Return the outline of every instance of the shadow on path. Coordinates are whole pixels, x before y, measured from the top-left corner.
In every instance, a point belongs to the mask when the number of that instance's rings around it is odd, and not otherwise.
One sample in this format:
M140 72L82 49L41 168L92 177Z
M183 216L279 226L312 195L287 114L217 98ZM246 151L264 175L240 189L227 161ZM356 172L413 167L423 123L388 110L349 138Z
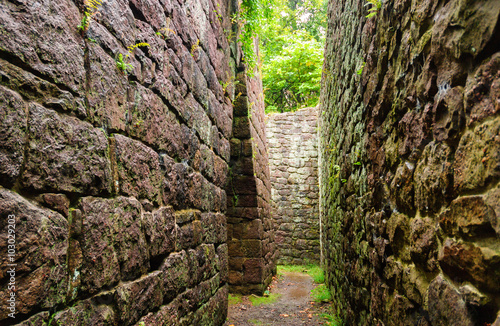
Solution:
M316 308L310 296L311 292L316 286L313 282L312 278L307 274L295 272L284 272L282 277L273 281L271 285L270 297L277 297L276 302L256 306L252 305L249 296L243 296L240 303L229 305L228 320L224 326L277 325L295 326L302 325L314 326L325 324L315 314Z

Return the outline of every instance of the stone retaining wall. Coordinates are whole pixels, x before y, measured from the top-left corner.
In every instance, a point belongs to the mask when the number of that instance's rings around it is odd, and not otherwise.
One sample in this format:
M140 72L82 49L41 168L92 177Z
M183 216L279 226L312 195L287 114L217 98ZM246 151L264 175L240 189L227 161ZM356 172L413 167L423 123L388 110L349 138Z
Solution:
M231 51L227 37L231 34L231 3L217 0L184 1L170 0L104 0L86 28L81 28L84 9L82 1L3 1L0 5L0 282L0 324L29 325L222 325L227 313L228 248L226 242L226 192L232 123L235 67L240 66L237 46ZM5 301L10 295L7 272L11 263L17 264L15 280L16 318L7 317L10 312ZM10 261L7 254L8 216L15 216L16 253ZM150 44L130 51L126 49L142 42Z
M337 312L346 325L500 325L500 59L499 26L500 2L496 0L464 1L384 1L371 19L364 0L330 1L320 110L321 196L321 213L327 281L332 291Z
M271 216L270 199L270 180L264 118L264 102L261 79L256 68L253 77L249 79L243 71L237 75L236 92L236 98L234 102L234 117L233 134L231 140L231 150L230 173L227 186L228 200L228 235L229 257L229 277L230 291L246 294L251 293L262 295L272 280L272 276L276 274L276 256L274 226Z
M269 151L269 166L271 173L272 214L276 227L276 241L279 251L278 264L318 264L320 260L320 231L318 206L319 190L318 183L317 118L318 108L307 108L294 112L267 115L266 129Z

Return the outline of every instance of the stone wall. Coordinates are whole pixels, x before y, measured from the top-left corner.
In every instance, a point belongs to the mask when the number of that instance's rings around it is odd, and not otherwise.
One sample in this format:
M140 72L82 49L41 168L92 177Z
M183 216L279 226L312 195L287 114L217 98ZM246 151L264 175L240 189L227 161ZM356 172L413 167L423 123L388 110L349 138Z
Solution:
M227 186L228 200L228 235L229 257L229 279L230 291L244 294L253 293L262 295L276 273L276 256L274 232L274 226L271 215L270 198L270 180L264 117L264 102L261 79L256 68L252 79L243 72L238 73L236 81L236 94L234 104L234 115L233 134L231 140L231 150L230 173Z
M500 2L495 0L469 1L384 1L375 16L368 19L364 0L330 1L320 114L320 130L321 138L320 197L327 282L331 288L339 315L347 325L484 325L500 321L500 196L500 63L499 22Z
M319 195L318 178L317 124L318 116L318 107L302 109L298 111L279 114L268 114L266 125L266 134L268 139L269 165L271 176L272 213L276 228L276 243L279 250L278 264L318 264L320 260L320 236L318 202Z
M230 153L229 139L232 131L232 99L234 95L234 67L239 65L238 55L229 47L231 4L217 0L183 1L171 0L103 0L96 14L91 17L87 29L80 30L84 9L82 1L3 1L0 5L0 282L0 324L46 325L222 325L227 313L228 248L226 242L226 183ZM11 292L8 287L10 264L15 264L16 319L10 318L6 300ZM7 253L9 216L14 216L16 252L11 261ZM141 42L148 42L150 47L139 47L129 52L127 48Z

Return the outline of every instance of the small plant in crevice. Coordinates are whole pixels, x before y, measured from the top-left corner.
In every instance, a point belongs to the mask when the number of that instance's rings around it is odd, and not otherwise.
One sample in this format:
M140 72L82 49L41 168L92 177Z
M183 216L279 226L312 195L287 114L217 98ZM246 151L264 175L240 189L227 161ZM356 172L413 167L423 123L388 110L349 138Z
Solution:
M356 72L357 75L362 75L363 70L365 66L366 62L363 62L361 66Z
M194 57L194 55L199 48L200 40L198 39L196 43L192 45L190 53L192 54L190 55Z
M218 9L214 9L213 12L214 12L216 16L219 21L220 22L222 23L223 22L223 18L221 14L219 12L220 8L220 4L218 3L216 4L217 8Z
M367 0L367 4L366 2L365 6L371 5L373 6L369 9L368 10L369 14L364 17L369 18L370 18L376 15L381 8L382 2L381 0Z
M128 62L130 56L134 51L136 48L141 47L147 47L151 46L147 43L141 42L142 43L138 43L128 46L128 52L124 57L122 53L118 53L118 54L115 61L116 61L116 65L119 70L123 72L122 73L126 74L130 73L133 69L133 65L129 63Z
M83 16L81 22L77 27L80 31L82 35L86 33L89 27L92 17L96 15L97 14L99 9L102 5L102 4L103 3L98 0L86 0L84 4L85 8Z
M170 33L176 34L175 31L170 28L170 22L171 22L170 18L167 18L165 27L159 29L155 34L161 37L165 40L167 40L169 37Z
M124 58L122 54L120 53L119 53L116 59L116 65L119 70L123 72L121 73L127 74L133 70L133 68L132 64L129 64L124 61Z

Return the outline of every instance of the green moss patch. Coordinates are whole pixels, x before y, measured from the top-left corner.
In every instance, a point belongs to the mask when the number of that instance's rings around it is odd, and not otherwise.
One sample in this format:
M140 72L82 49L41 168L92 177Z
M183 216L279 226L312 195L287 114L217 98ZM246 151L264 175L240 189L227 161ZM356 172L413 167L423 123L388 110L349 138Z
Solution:
M250 300L253 306L267 305L276 302L281 296L281 294L279 294L273 293L266 297L262 297L254 295L249 296L249 300Z

